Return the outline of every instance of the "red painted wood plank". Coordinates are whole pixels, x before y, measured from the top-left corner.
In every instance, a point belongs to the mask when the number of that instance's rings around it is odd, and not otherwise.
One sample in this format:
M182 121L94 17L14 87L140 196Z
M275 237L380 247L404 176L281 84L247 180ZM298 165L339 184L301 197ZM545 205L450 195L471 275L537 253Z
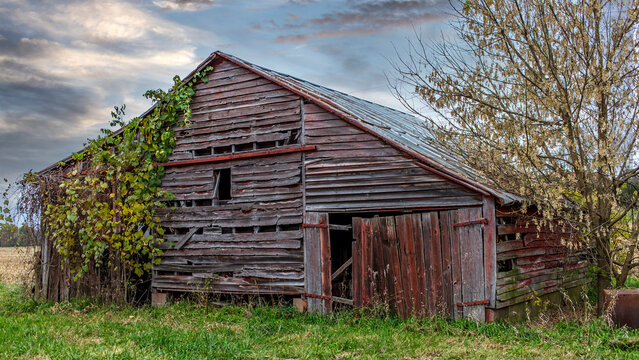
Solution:
M362 297L362 287L361 260L362 262L361 254L361 250L359 245L357 242L353 242L353 247L352 251L353 255L353 282L352 293L354 305L356 307L362 307L368 304L364 304Z
M409 316L417 313L418 309L417 296L416 298L417 288L417 279L414 253L413 234L413 228L410 215L395 216L397 238L399 247L400 263L402 282L403 295L406 312Z
M371 277L372 279L371 286L376 296L376 300L388 305L391 306L391 297L389 293L390 283L388 280L390 270L388 264L389 263L387 251L387 246L382 237L383 229L380 223L380 218L376 216L370 219L371 229L371 246L373 249L373 265Z
M427 302L428 314L433 317L436 313L436 290L435 288L437 280L434 275L433 267L435 267L432 254L433 241L431 227L432 229L432 223L430 213L422 213L421 216L423 240L423 249L426 278Z
M431 234L432 238L431 247L432 269L434 282L433 282L435 293L436 303L435 303L437 314L439 314L445 305L443 303L442 280L442 261L441 242L440 233L439 216L438 212L430 212L431 224Z
M391 257L391 261L390 263L393 269L393 284L397 310L401 317L405 318L408 317L403 281L404 282L400 253L399 242L396 231L395 218L391 216L389 217L385 217L385 224L386 238L388 241Z
M363 300L366 305L370 304L373 294L373 259L373 254L372 252L373 248L372 243L374 239L372 236L372 225L370 219L363 219L363 225L361 229L361 236L363 240L361 243L360 248L362 259L362 280L361 278Z
M352 219L352 228L354 241L352 243L352 255L353 259L352 270L352 295L353 303L354 307L362 307L361 286L361 254L359 248L359 244L361 244L361 235L362 219L356 217Z
M216 156L207 158L196 159L176 161L172 161L158 164L159 165L167 167L208 163L212 163L233 160L254 158L299 152L313 151L317 148L313 145L300 146L295 145L293 146L283 146L280 148L268 150L250 152Z
M421 241L421 239L416 236L416 232L421 226L421 221L414 222L420 217L416 217L412 214L406 216L407 223L410 224L410 229L408 229L408 234L406 245L406 255L408 264L408 268L410 280L410 297L412 302L411 313L417 316L421 316L423 315L421 307L421 298L419 274L417 263L416 242ZM420 232L420 236L421 238L421 230Z
M422 230L421 214L411 214L411 221L413 225L413 232L415 253L416 265L416 269L418 277L418 288L419 316L424 316L428 315L427 298L426 275L424 256L424 240Z
M441 235L440 235L442 247L442 290L443 302L446 306L445 311L444 311L447 316L452 318L454 309L453 296L452 260L451 247L451 231L450 212L439 212L440 221Z

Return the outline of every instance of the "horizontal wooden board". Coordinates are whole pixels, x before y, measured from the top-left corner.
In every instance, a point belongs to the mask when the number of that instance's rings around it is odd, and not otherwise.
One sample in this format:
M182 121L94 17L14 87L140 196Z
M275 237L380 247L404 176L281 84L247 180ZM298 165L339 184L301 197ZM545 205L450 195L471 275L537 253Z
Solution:
M162 187L176 195L170 207L157 211L167 232L161 245L164 251L160 264L153 267L154 275L152 285L157 291L210 291L231 293L280 294L298 294L303 287L303 236L302 232L303 196L301 179L302 157L300 152L255 158L234 158L218 163L185 164L166 168ZM228 154L232 146L239 153L297 143L300 139L302 110L299 97L273 83L227 61L217 63L208 83L198 84L191 105L193 116L188 127L176 127L176 148L168 161L188 160ZM231 169L231 197L222 204L214 205L215 175L218 169ZM182 241L181 247L176 249L175 244ZM186 232L191 236L183 242Z

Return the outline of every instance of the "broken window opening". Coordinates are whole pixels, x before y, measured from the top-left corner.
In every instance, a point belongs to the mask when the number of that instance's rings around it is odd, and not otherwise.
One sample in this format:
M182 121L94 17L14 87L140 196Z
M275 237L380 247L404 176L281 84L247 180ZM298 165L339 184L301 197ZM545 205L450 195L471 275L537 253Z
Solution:
M216 171L215 199L217 199L219 204L227 203L232 198L231 175L230 167L225 169L220 169Z

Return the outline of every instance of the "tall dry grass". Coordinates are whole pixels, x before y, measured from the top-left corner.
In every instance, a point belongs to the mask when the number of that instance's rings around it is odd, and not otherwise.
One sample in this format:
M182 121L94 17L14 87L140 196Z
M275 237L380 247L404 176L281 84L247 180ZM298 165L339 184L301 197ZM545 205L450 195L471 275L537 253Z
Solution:
M0 247L0 282L11 283L26 283L30 282L33 272L33 265L36 251L39 250L35 247Z

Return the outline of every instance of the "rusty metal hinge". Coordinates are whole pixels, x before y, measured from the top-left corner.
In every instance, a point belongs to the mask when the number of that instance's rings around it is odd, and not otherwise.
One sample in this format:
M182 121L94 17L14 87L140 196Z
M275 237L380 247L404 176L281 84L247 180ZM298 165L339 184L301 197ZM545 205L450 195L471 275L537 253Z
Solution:
M332 301L334 299L330 296L326 296L314 294L306 293L301 294L304 295L306 297L315 298L319 299Z
M488 300L477 300L479 301L464 302L455 304L459 307L464 307L468 306L483 305L488 304L491 302Z
M481 219L473 220L470 221L457 223L453 224L453 227L458 227L476 224L488 224L488 220L484 218Z
M302 228L329 228L329 225L327 224L304 224L303 223Z

